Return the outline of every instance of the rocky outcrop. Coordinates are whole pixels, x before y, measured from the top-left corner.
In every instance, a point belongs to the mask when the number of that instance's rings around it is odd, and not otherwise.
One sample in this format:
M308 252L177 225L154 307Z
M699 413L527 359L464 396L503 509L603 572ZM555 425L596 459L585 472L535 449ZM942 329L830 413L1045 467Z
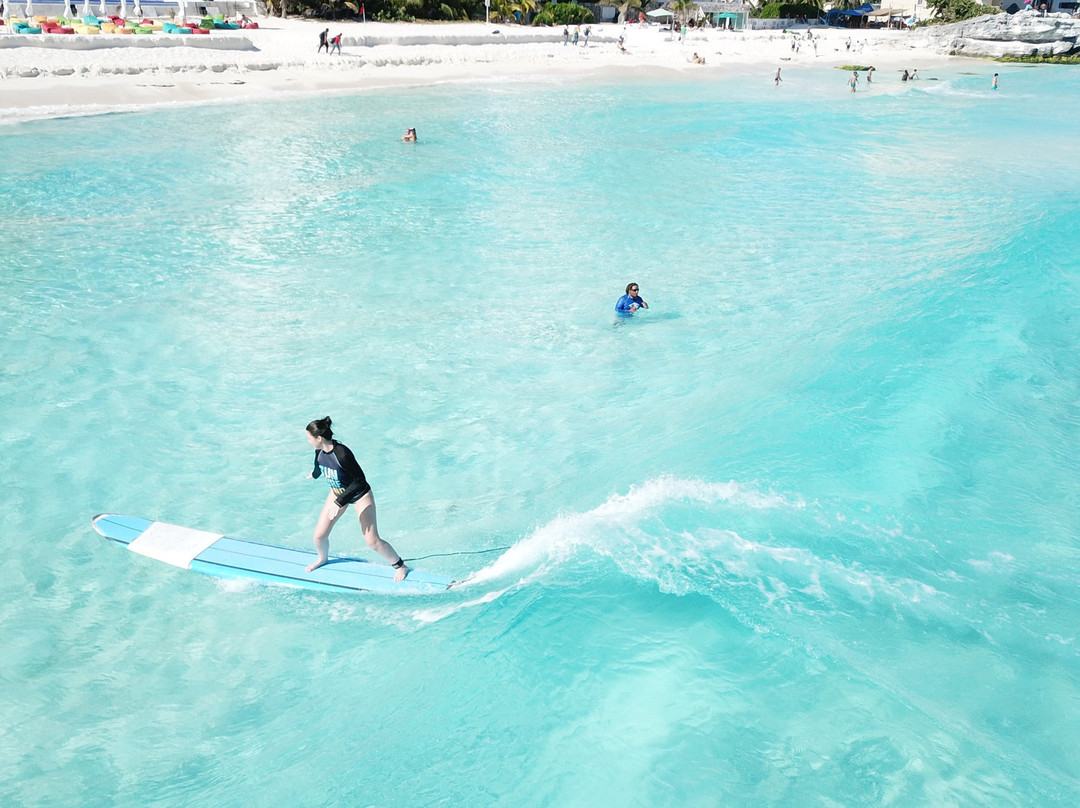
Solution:
M950 55L999 58L1005 57L1080 55L1080 20L1065 14L1049 14L1042 16L1033 10L1010 14L989 15L953 24L929 26L912 31L912 38L925 40L928 45Z

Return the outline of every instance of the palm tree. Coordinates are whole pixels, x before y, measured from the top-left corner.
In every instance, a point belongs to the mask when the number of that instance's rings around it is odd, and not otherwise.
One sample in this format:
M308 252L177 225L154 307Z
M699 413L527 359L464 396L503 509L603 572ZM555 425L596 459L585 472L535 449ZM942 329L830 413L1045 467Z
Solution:
M529 13L538 8L538 2L534 0L491 0L490 13L492 19L506 22L517 21L520 14L520 22L524 23L527 19Z
M681 24L687 24L691 19L695 17L700 7L692 0L673 0L669 8L674 13Z
M618 13L617 22L622 22L628 19L631 9L641 10L647 0L625 0L622 3L617 5Z

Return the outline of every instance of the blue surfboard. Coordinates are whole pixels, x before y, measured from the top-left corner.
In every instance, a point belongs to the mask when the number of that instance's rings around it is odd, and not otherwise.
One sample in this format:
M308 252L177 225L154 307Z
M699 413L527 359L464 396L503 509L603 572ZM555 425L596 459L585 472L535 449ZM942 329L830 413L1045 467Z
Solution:
M352 558L331 556L327 564L309 573L305 567L317 558L315 552L252 541L130 516L101 514L93 518L93 526L102 536L135 552L182 568L221 578L249 580L331 592L367 592L417 594L440 592L448 589L454 581L448 577L413 569L402 582L394 582L396 571L391 566Z

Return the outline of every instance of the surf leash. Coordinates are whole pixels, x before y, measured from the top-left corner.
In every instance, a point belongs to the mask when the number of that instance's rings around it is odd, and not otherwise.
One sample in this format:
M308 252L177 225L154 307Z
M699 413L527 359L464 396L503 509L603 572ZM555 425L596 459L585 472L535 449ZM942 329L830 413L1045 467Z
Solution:
M484 554L508 550L513 545L505 546L473 551L463 551L431 554L423 556L403 559L405 561L418 561L432 558L465 555L471 555Z

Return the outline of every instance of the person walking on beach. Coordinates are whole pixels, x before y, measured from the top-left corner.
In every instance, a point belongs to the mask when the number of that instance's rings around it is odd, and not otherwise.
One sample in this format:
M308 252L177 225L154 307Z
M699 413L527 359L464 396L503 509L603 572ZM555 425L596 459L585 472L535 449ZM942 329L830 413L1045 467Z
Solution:
M640 308L648 309L648 305L639 295L639 288L638 284L632 282L627 285L625 294L618 299L616 306L616 312L622 316L626 316L631 314Z
M404 561L391 545L380 538L377 527L375 503L371 489L361 468L349 448L333 439L331 417L311 421L306 428L307 441L315 449L314 466L308 477L312 479L325 475L331 487L317 522L314 533L314 544L318 554L317 560L305 569L310 572L328 563L329 533L351 503L355 507L366 544L385 558L397 571L394 581L402 581L410 571Z
M584 31L583 47L587 47L589 38L591 34L591 27L587 26Z
M578 44L581 30L580 25L576 25L573 34L572 45L577 46Z
M325 47L329 54L329 29L327 28L319 34L319 47L317 52L321 53Z
M778 86L782 82L781 73L781 68L778 68L775 75L774 82L774 86Z
M563 34L564 41L563 42L564 46L568 44L569 38L569 27L564 25L564 29Z
M341 55L341 46L342 34L340 33L331 40L332 47L329 52L332 54L336 51L339 56Z
M998 78L999 74L994 72L993 76L991 88L993 90L998 90Z
M851 79L849 81L849 85L851 89L851 93L855 93L857 88L858 80L858 72L853 70Z

